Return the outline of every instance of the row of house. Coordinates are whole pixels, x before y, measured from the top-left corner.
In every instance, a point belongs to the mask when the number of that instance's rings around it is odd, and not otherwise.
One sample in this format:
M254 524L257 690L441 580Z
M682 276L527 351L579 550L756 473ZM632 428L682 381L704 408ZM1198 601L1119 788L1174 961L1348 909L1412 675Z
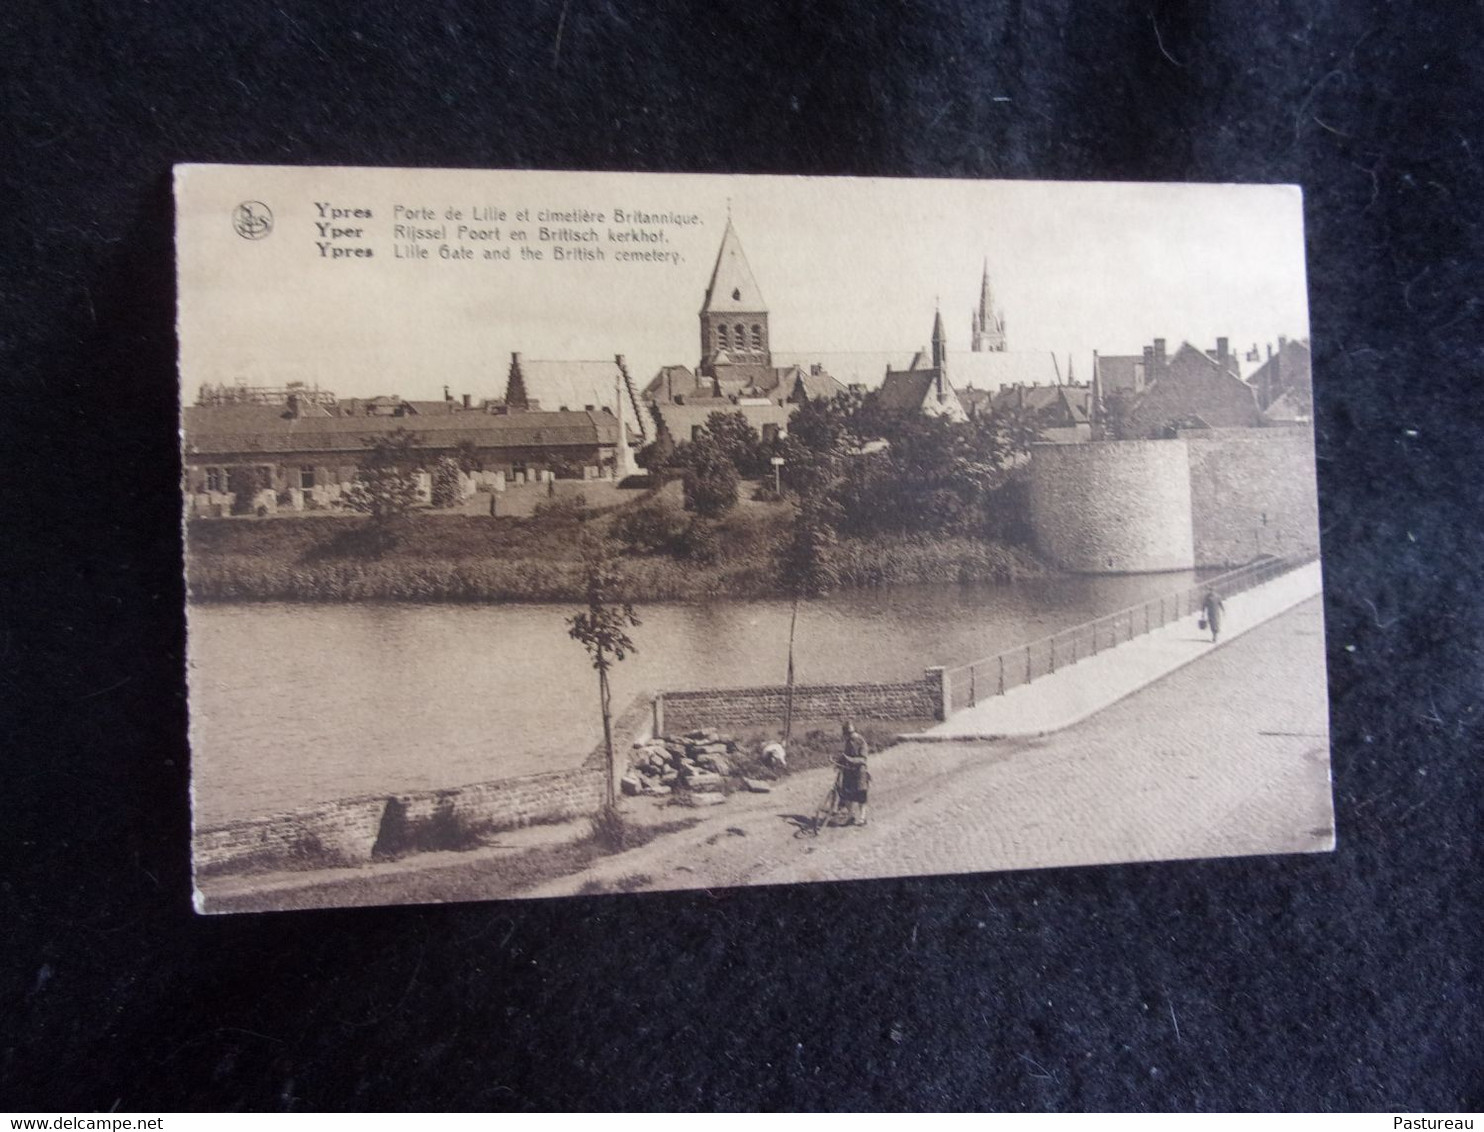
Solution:
M292 383L279 387L203 385L196 404L184 410L184 452L188 492L227 493L234 468L265 491L332 494L351 481L380 437L405 429L428 462L452 454L506 480L633 473L635 451L664 434L677 443L694 438L714 411L740 412L767 441L784 435L799 404L876 385L882 407L964 420L1001 416L1033 420L1043 439L1059 443L1165 435L1174 428L1249 427L1308 419L1311 403L1308 343L1283 339L1260 360L1255 346L1239 359L1223 337L1212 351L1182 343L1172 354L1158 338L1138 355L1094 354L1091 381L1078 383L1069 357L1064 374L1054 354L1010 351L1003 311L996 307L987 262L971 324L971 349L951 357L941 313L935 314L930 350L901 355L792 355L773 351L768 308L729 217L698 315L699 357L696 365L666 364L640 389L621 354L604 361L540 361L512 353L501 397L475 401L470 394L429 402L391 396L339 399L330 391Z

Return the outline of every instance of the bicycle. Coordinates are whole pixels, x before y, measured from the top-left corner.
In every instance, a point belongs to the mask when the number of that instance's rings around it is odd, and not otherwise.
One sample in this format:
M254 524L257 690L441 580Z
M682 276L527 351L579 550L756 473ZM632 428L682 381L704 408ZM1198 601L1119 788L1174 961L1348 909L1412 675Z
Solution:
M841 794L844 769L838 767L833 785L824 800L814 813L810 832L817 837L821 830L829 825L832 819L839 815L841 808Z

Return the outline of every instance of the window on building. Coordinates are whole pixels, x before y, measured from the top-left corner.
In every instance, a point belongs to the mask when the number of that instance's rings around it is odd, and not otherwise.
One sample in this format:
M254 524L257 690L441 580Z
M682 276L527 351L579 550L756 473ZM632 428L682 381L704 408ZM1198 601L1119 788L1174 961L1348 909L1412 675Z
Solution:
M746 348L746 342L745 329L742 324L735 325L735 341L736 349L743 350Z
M725 324L718 324L716 329L717 333L717 349L724 351L729 349L728 330Z
M300 487L304 490L311 490L315 485L315 467L307 465L300 468Z
M206 491L216 493L225 493L228 489L227 484L228 478L226 469L219 467L207 467L206 472Z
M762 333L760 324L754 324L751 328L751 344L754 351L762 351Z
M778 424L763 424L761 431L761 437L764 443L774 443L780 438L780 429Z

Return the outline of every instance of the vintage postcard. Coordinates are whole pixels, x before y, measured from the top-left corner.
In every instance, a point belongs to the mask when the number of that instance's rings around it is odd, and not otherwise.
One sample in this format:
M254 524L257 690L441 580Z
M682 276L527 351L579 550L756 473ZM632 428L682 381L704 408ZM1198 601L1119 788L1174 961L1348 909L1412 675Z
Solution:
M196 905L203 912L514 898L923 875L1330 849L1334 846L1301 195L1294 187L941 181L190 165L176 169L183 513L185 518Z

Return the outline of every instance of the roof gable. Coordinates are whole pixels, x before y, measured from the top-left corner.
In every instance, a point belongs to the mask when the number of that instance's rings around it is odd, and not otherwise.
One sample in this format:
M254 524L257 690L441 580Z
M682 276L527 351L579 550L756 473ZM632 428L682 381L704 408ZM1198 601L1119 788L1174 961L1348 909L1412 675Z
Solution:
M890 412L906 412L922 409L939 371L933 368L900 371L888 371L878 393L878 406Z

